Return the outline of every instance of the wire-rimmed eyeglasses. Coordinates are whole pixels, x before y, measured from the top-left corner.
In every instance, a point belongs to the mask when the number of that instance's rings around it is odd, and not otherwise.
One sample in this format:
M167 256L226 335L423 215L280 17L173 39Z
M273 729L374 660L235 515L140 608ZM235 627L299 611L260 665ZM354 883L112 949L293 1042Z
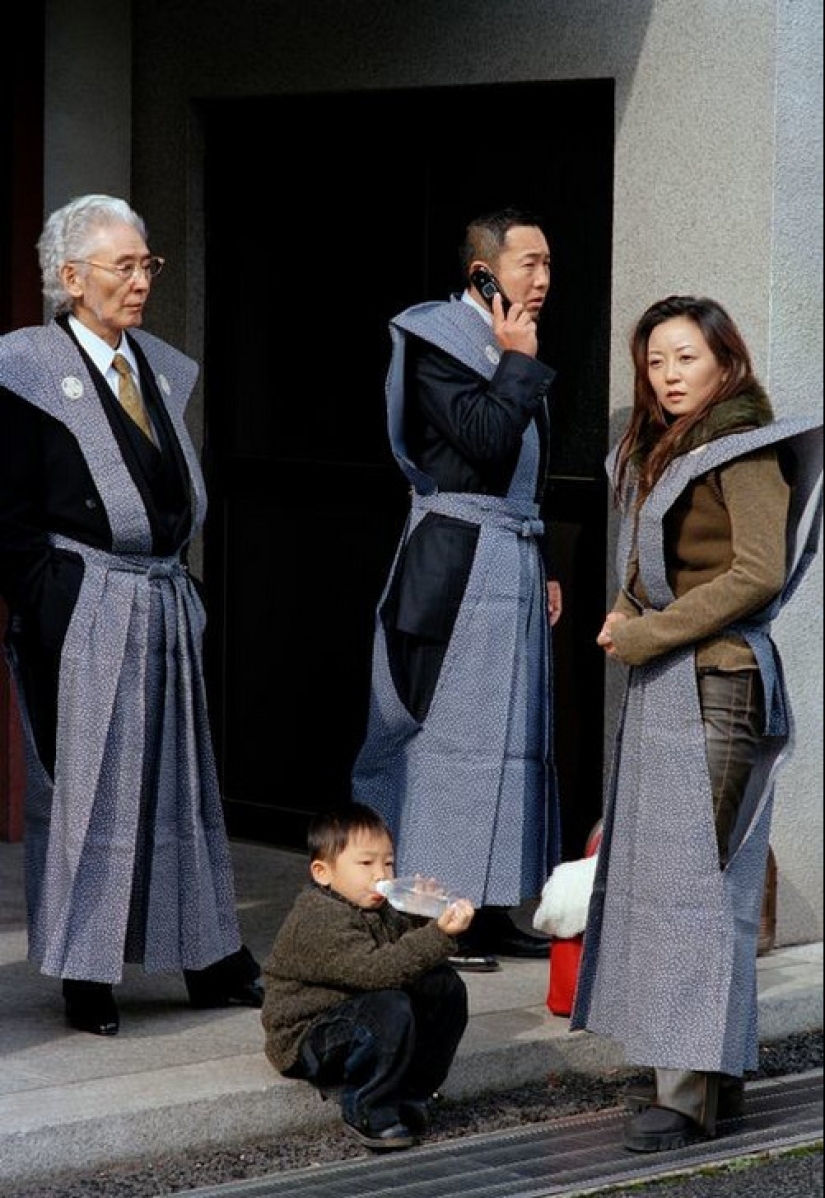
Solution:
M77 264L89 265L115 275L124 283L133 281L139 273L150 279L156 278L164 267L165 259L159 256L152 256L139 262L129 262L118 264L105 264L90 260L72 260Z

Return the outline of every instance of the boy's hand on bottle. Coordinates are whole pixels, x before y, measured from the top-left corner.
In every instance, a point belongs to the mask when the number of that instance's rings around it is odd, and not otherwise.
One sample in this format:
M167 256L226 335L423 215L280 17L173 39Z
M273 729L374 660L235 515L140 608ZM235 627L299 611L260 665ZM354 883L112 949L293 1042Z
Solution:
M468 899L459 899L446 908L437 921L439 928L446 934L453 937L463 934L469 927L475 913L475 909Z

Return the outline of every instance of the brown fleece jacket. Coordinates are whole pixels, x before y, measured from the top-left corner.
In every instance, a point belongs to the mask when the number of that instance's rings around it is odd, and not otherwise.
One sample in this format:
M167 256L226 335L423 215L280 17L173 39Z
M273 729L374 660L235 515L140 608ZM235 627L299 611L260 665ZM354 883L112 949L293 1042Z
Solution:
M403 988L457 952L457 942L438 928L436 921L415 920L394 910L388 903L373 911L359 908L331 890L312 883L300 893L280 929L263 968L265 996L261 1017L265 1032L265 1054L276 1070L288 1076L295 1064L302 1039L315 1018L359 992Z
M764 607L781 589L785 576L785 530L790 492L779 464L774 446L739 457L693 481L665 518L664 539L669 584L676 598L661 611L646 610L643 618L625 594L620 593L612 609L632 617L611 629L617 658L628 665L640 665L660 655L693 643L697 644L696 661L698 668L737 669L756 667L752 652L743 638L725 633L726 626ZM762 392L752 395L740 395L714 409L693 431L680 453L738 429L764 424L770 419L770 408ZM634 556L625 587L644 608L649 602L640 581Z

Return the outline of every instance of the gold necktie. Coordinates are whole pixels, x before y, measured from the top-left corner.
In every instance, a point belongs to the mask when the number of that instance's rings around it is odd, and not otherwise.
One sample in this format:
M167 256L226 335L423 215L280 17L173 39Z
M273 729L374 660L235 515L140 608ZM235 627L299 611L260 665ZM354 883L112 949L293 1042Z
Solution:
M152 430L143 400L133 380L131 370L125 357L118 353L113 358L113 366L119 376L119 401L126 412L148 438L154 442Z

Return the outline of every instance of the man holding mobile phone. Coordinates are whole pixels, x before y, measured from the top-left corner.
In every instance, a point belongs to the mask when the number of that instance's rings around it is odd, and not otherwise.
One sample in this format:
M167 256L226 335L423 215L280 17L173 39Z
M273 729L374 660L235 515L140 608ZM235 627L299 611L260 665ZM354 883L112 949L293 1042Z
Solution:
M466 289L447 300L414 305L391 320L392 355L387 382L388 426L393 454L411 486L411 510L376 616L372 689L367 732L353 771L353 798L380 811L392 829L397 847L397 872L435 876L471 899L478 912L454 964L462 969L498 970L498 956L544 957L549 942L518 929L508 910L537 895L559 857L558 806L552 748L551 629L561 615L561 591L550 570L541 512L547 456L547 396L555 373L538 359L537 323L550 286L550 250L536 216L506 208L470 221L460 253Z

